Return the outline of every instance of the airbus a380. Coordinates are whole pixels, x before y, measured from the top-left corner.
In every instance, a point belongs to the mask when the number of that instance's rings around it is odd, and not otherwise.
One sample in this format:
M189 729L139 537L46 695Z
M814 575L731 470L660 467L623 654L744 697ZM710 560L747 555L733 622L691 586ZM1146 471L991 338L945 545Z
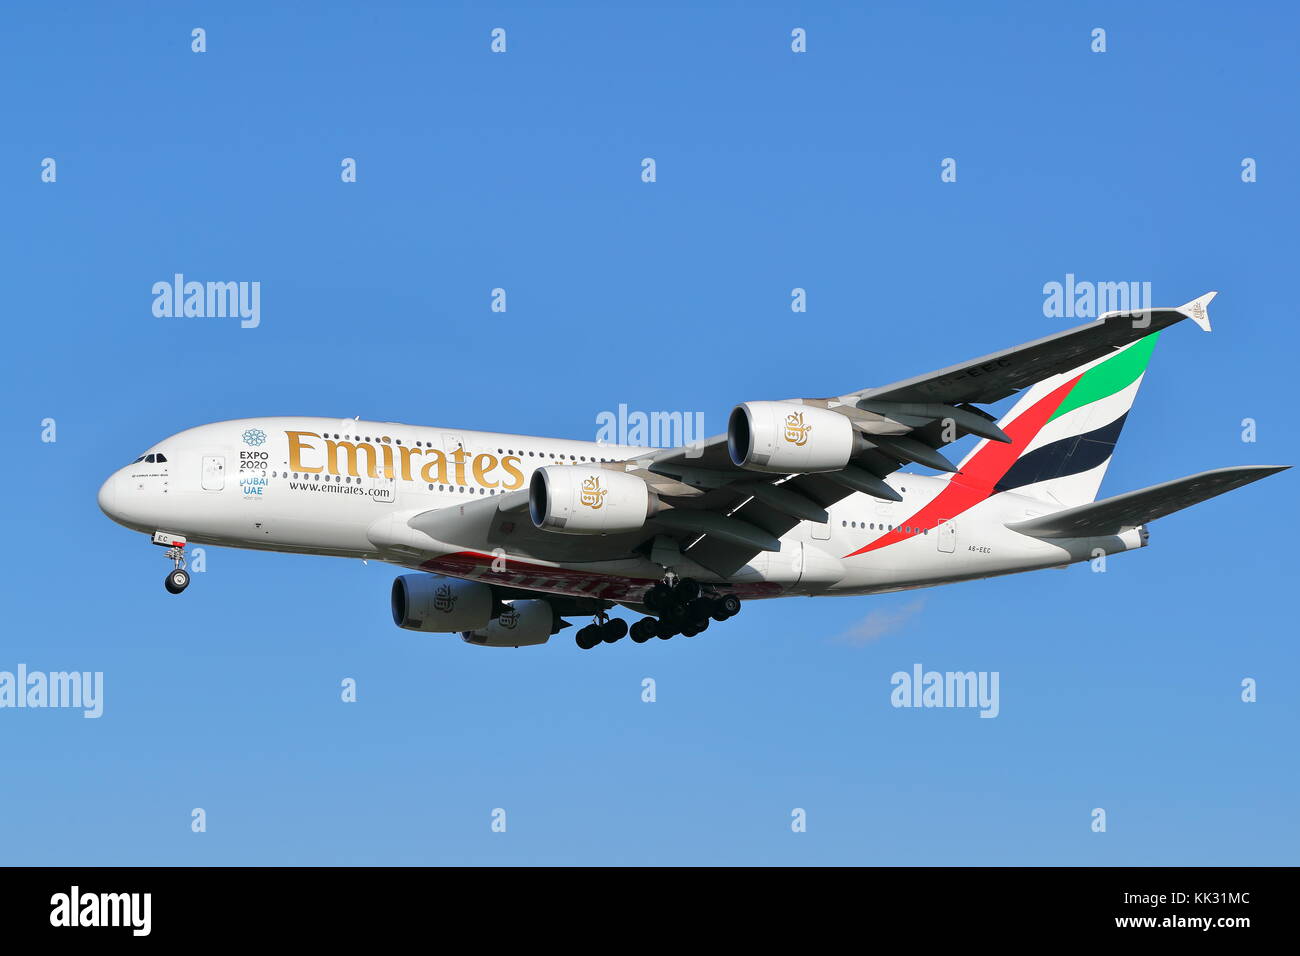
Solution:
M395 624L411 630L459 635L472 645L517 647L544 643L576 616L593 619L575 633L578 646L694 635L739 612L742 600L788 596L867 595L1054 567L1145 547L1148 522L1282 470L1287 465L1219 468L1097 501L1096 495L1160 332L1187 317L1208 332L1210 293L1180 307L1107 314L1088 324L908 380L831 397L741 403L731 412L726 432L692 446L658 449L399 424L301 417L254 418L192 427L154 445L103 483L98 504L110 518L166 547L173 566L164 583L175 594L189 585L184 548L189 543L380 560L415 572L395 578L390 605ZM958 465L939 449L969 434L981 439ZM1000 421L978 407L1023 391L1021 398ZM641 616L631 626L608 613L618 604ZM941 473L929 476L899 470L911 464Z

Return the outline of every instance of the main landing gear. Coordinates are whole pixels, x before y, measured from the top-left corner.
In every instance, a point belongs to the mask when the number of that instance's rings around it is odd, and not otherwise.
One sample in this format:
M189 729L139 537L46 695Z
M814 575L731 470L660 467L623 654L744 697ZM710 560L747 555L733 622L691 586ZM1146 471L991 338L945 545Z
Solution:
M697 582L690 578L656 583L646 594L643 603L655 616L643 617L629 627L621 619L610 619L602 612L594 623L578 631L574 638L580 648L589 649L602 642L613 643L626 635L639 645L655 637L665 641L678 634L690 637L706 631L711 621L720 622L737 614L742 606L739 598L732 594L705 594Z
M628 624L620 618L610 618L602 610L593 624L581 628L575 635L575 640L578 646L583 649L590 649L602 642L613 643L625 636L628 632Z
M190 575L186 568L185 547L187 542L185 536L159 530L153 533L152 543L167 548L165 556L173 561L174 568L165 578L164 585L167 591L172 594L180 594L190 585Z

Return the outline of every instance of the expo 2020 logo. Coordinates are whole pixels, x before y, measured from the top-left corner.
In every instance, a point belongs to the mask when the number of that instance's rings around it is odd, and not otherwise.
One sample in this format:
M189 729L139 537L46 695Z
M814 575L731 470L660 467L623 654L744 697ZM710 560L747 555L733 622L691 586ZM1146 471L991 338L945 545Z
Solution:
M243 433L242 438L245 444L252 446L259 446L265 443L266 439L266 433L260 429L250 428Z

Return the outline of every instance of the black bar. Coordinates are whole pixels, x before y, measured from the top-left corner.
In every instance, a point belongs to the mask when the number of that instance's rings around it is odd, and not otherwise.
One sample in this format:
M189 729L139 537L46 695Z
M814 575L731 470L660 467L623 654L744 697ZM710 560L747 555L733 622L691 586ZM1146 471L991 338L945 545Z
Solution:
M102 898L100 894L148 894L148 937L170 942L379 940L413 934L429 942L465 932L494 939L520 932L536 946L565 937L577 926L619 933L610 942L646 933L663 944L703 922L742 940L785 929L809 933L851 932L864 941L899 933L920 939L1029 940L1096 937L1183 941L1194 936L1229 942L1257 930L1285 931L1295 870L1283 868L983 868L653 869L161 868L13 868L0 870L0 917L7 940L38 936L52 941L76 935L77 942L130 938L144 928L144 896ZM77 921L117 917L120 926L51 925L72 922L72 887L77 887Z

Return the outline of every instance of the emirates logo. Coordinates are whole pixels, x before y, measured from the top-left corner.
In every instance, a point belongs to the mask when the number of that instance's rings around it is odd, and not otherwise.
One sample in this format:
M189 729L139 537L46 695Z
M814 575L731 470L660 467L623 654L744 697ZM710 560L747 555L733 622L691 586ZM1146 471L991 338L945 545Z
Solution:
M433 605L436 610L443 613L450 613L454 608L457 600L457 596L449 584L442 584L435 592Z
M806 423L802 412L787 415L784 430L784 437L787 442L796 446L801 447L807 444L812 426Z
M599 477L594 476L583 480L579 500L581 504L597 511L602 507L607 490L602 488Z

